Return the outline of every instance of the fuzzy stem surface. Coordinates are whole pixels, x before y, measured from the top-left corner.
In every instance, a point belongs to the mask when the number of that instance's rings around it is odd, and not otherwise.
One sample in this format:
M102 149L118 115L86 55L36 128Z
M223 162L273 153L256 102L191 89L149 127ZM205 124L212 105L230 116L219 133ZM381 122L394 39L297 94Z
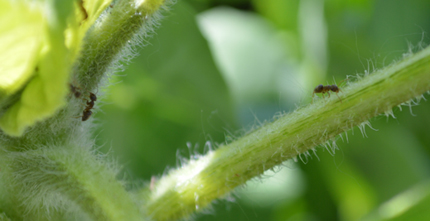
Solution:
M320 100L309 105L300 108L228 144L223 145L197 160L190 160L187 165L172 171L154 184L152 190L141 190L141 196L147 199L145 206L146 213L155 220L174 220L188 217L189 215L206 207L215 199L221 198L230 192L236 187L244 184L249 180L260 175L265 171L287 160L298 156L303 158L311 155L308 151L315 151L316 146L323 144L332 155L336 148L334 141L334 137L356 126L363 128L368 124L368 120L378 115L391 112L392 108L407 102L411 106L411 100L430 90L430 47L421 51L372 74L361 77L355 82L351 82L338 94L342 101L336 96Z
M156 21L152 18L164 4L165 0L123 0L117 1L111 5L105 13L101 15L98 22L90 29L84 40L84 44L81 53L81 55L74 68L73 79L84 89L88 91L95 89L106 74L115 62L127 56L132 57L132 51L128 51L129 54L123 54L124 50L138 44L139 39L136 39L136 35L140 35L145 36L147 33L152 31L152 27Z
M94 220L142 220L142 215L130 194L126 192L122 184L116 180L116 172L107 167L102 161L96 159L92 153L79 147L67 146L69 147L58 147L50 149L44 149L32 150L21 152L10 152L6 154L12 179L9 181L14 184L14 188L24 189L28 192L20 194L27 203L30 212L39 207L43 209L40 205L42 202L53 207L57 206L67 200L74 202L76 204L69 204L68 207L76 206L83 211Z

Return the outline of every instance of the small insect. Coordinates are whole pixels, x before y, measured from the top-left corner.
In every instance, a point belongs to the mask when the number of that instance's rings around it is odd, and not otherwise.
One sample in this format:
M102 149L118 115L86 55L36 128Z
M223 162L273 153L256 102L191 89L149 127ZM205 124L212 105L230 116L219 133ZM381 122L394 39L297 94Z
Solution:
M87 105L83 112L82 119L82 121L85 121L89 119L92 114L91 108L92 109L94 107L94 103L97 99L97 97L94 93L90 92L89 91L90 95L89 97L90 99L91 100L86 102Z
M89 95L90 101L87 101L87 108L85 109L92 109L94 105L94 103L97 99L96 95L94 93L90 92L90 97Z
M83 121L85 121L89 119L92 114L92 111L86 109L83 111L82 120Z
M335 92L339 99L342 104L342 101L338 95L338 94L340 90L338 86L334 84L332 85L328 85L324 86L321 84L316 87L315 88L313 92L312 99L312 103L315 93L322 93L323 98L325 98L324 95L326 92L330 98L330 91Z
M77 89L77 87L72 84L69 84L70 88L70 92L71 91L77 99L78 98L81 96L81 92Z

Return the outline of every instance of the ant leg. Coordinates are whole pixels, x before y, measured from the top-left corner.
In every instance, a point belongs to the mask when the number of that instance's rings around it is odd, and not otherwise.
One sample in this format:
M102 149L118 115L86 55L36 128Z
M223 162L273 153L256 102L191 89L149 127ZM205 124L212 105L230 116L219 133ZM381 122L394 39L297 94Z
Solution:
M342 83L343 82L350 80L351 79L347 78L339 82L339 87Z
M324 100L324 102L326 102L325 99L324 92L322 92L322 96Z
M340 97L339 98L338 93L335 94L338 96L338 97L341 103L342 103L342 101Z
M328 96L328 98L330 98L330 94L328 90L327 92Z
M313 104L313 103L315 92L313 92L312 99L311 103Z

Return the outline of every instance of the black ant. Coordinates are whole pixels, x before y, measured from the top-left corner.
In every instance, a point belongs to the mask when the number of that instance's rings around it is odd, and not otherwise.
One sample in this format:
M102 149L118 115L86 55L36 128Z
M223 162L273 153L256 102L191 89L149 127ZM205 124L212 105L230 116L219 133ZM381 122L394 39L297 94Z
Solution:
M82 117L82 121L85 121L89 119L92 114L91 108L92 109L93 109L95 101L97 101L97 97L94 93L90 92L88 93L90 94L89 97L90 101L87 101L86 104L87 105L83 111L83 115L78 117ZM70 83L69 86L70 86L70 90L74 95L77 99L78 98L81 96L81 92L77 89L79 88Z
M338 86L334 84L332 85L328 85L324 86L321 84L316 87L315 88L313 92L312 99L312 103L315 93L322 93L323 98L325 98L324 95L326 92L330 98L330 91L335 92L339 99L342 104L342 101L338 94L340 90Z
M328 85L324 86L321 84L314 89L312 98L314 97L315 93L322 93L323 99L326 92L330 98L330 91L335 92L341 102L342 104L342 102L339 96L337 95L340 90L337 85Z
M70 90L74 95L77 99L78 98L81 96L81 92L79 91L78 91L77 87L72 84L69 84L70 88Z
M83 112L82 119L82 121L84 121L88 120L91 115L92 115L92 111L90 110L94 107L94 103L97 99L96 95L94 93L90 92L89 91L90 95L89 97L90 99L91 100L86 102L87 105Z

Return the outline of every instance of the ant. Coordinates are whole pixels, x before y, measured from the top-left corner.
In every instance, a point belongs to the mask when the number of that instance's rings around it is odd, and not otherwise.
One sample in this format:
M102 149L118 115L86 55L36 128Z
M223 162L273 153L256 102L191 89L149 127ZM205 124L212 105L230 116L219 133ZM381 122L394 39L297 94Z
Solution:
M314 89L312 97L312 103L315 93L322 93L323 98L325 98L324 95L326 92L330 98L330 91L335 92L339 99L342 104L342 101L340 97L338 95L339 91L341 91L337 85L335 84L331 85L327 85L325 86L321 84L320 84ZM348 80L349 80L348 78L342 81L341 82Z
M78 91L77 87L72 84L69 84L70 88L70 90L74 95L77 99L78 98L81 96L81 92L79 91Z
M90 110L94 107L94 103L97 99L96 95L94 93L90 92L89 91L90 95L89 97L90 99L91 100L86 102L87 105L83 112L82 119L82 121L84 121L88 120L91 115L92 115L92 111Z
M85 121L89 119L92 114L91 108L92 109L93 109L95 101L97 101L97 97L94 93L90 92L88 93L90 94L89 97L90 101L87 101L86 104L87 105L83 111L83 115L78 117L82 117L82 121ZM70 83L69 86L70 86L70 90L76 98L78 98L82 95L81 92L77 89L79 88Z

